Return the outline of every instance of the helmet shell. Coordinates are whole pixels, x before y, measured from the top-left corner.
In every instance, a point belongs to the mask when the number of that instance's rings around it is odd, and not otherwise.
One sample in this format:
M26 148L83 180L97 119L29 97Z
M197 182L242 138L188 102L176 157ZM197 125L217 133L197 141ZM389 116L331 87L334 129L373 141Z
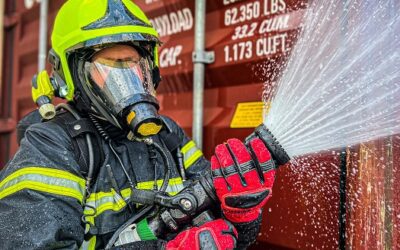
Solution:
M72 101L75 88L68 62L68 55L79 49L98 46L113 43L138 41L151 42L155 42L154 51L154 66L158 66L157 47L159 43L157 31L153 28L150 22L141 9L130 0L68 0L59 11L56 17L51 39L52 43L52 48L57 57L58 65L54 68L56 72L63 72L60 74L67 86L67 93L65 98Z

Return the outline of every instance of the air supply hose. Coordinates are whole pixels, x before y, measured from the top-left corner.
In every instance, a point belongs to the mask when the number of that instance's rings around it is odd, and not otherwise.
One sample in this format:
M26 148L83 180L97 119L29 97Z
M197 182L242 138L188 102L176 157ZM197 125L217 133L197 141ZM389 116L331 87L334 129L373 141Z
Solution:
M142 141L148 145L151 145L155 147L155 148L160 154L163 160L165 173L163 183L160 189L161 192L165 192L168 186L170 177L171 170L171 166L167 153L166 153L164 148L159 144L155 142L151 139L149 138L145 138L147 139L141 140L138 141Z

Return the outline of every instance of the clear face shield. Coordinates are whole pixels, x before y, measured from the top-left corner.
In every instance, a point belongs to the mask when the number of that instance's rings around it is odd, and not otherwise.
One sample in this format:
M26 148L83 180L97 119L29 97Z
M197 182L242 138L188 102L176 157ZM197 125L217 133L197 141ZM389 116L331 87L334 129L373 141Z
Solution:
M101 92L108 106L113 107L116 113L120 113L125 108L134 102L134 96L138 94L147 94L155 96L155 92L149 65L147 60L143 58L137 61L133 61L131 58L122 60L118 59L117 60L100 58L85 64L85 71L94 84L94 88Z
M117 59L104 57L94 57L92 61L84 63L85 78L91 83L92 90L95 94L108 109L112 111L114 116L123 118L136 137L144 137L156 134L161 130L162 124L157 112L158 107L158 103L155 97L155 92L149 60L143 57L137 58L130 57Z

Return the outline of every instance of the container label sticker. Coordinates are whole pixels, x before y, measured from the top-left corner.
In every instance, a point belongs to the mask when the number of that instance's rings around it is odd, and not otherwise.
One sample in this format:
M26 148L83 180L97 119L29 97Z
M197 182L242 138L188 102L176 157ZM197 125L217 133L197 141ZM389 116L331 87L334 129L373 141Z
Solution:
M266 110L268 110L267 107L264 102L246 102L242 103L238 103L234 114L230 125L231 128L254 128L263 123L263 118Z

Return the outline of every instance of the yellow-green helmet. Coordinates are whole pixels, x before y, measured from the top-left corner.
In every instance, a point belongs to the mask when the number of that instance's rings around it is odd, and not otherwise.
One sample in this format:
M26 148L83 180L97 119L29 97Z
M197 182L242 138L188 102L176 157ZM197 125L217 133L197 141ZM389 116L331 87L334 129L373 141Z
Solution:
M56 81L59 86L58 95L70 101L74 96L75 87L71 69L69 63L69 56L82 49L110 44L126 42L131 42L148 43L151 49L154 64L153 66L158 73L158 66L157 47L159 43L157 31L152 26L150 22L141 9L130 0L68 0L61 8L56 17L52 34L52 49L49 54L49 60L53 67Z

